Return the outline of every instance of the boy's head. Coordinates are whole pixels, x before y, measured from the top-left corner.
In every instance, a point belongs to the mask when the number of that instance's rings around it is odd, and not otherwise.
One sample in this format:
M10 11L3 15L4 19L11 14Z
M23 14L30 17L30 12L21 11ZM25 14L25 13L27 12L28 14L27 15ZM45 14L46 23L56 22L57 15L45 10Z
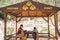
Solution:
M23 25L21 23L20 27L23 28Z

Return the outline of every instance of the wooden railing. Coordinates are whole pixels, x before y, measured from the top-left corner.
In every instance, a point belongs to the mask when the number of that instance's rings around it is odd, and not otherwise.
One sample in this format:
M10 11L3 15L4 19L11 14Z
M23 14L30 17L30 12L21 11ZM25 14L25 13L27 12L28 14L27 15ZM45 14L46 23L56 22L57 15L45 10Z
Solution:
M21 36L16 35L18 36L13 36L17 33L14 34L8 35L7 34L6 39L9 40L12 38L21 38ZM48 38L48 35L48 33L38 33L38 34L42 34L42 35L40 35L37 37L42 38ZM54 39L56 37L54 35L50 34L49 35L50 35L50 39ZM32 34L30 31L28 34ZM46 35L44 36L43 34L46 34L47 34L47 37ZM52 37L51 38L51 36L52 36Z

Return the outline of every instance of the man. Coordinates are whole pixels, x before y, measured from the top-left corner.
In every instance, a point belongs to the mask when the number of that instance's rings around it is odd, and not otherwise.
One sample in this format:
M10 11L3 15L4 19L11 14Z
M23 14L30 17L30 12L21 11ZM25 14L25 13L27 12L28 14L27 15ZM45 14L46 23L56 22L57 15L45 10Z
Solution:
M23 26L22 23L18 29L18 34L21 34L21 32L23 29L22 30Z
M38 31L36 27L34 27L33 34L33 36L34 40L37 40L37 35Z

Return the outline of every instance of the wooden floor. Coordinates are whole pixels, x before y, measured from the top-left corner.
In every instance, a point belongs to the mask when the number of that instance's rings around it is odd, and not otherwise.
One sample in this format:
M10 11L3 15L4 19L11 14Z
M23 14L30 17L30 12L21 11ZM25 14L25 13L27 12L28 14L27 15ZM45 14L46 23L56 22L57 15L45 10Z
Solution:
M35 40L32 38L27 38L27 40ZM45 40L43 39L38 39L41 40ZM21 39L16 39L19 40ZM44 39L47 40L49 39Z
M48 38L39 38L39 40L48 40ZM27 40L35 40L32 38L27 38ZM12 38L12 39L9 40L16 40ZM60 37L57 39L60 40ZM16 39L19 40L20 40L20 38ZM49 39L52 40L54 39Z
M44 38L40 37L39 40L48 40L48 36L46 39L46 35ZM27 38L27 40L35 40L32 38ZM9 40L15 40L15 36L14 35L12 39ZM58 40L60 40L60 37L58 37ZM20 40L20 38L17 38L17 40ZM49 39L52 40L54 39ZM41 36L41 35L40 34L40 36Z
M39 38L39 40L49 40L47 38ZM27 38L27 40L35 40L32 38ZM57 39L60 40L60 37ZM50 40L54 40L52 39L51 39Z
M39 40L48 40L48 38L39 38ZM35 40L32 38L27 38L27 40ZM11 40L15 40L16 39L9 39ZM21 40L19 38L17 40ZM54 39L49 39L52 40ZM59 38L59 40L60 40L60 39Z

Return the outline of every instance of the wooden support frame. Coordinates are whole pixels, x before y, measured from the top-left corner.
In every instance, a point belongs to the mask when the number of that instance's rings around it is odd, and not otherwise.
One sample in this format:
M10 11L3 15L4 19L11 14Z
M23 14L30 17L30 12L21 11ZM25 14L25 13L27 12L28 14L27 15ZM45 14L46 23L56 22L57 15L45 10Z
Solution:
M43 17L42 18L47 22L49 21Z
M5 13L4 16L4 20L5 24L3 25L5 25L4 30L4 40L6 40L6 25L7 19L6 21L7 15L7 13ZM55 36L56 40L58 40L58 36L57 35L58 33L56 29L57 28L56 21L56 14L54 14L54 18L55 26L55 32L56 38ZM49 21L49 16L48 18L48 40L50 40L50 32ZM17 32L17 16L16 18L16 34ZM15 39L17 40L17 38ZM16 35L17 37L17 34Z
M16 37L17 35L17 16L16 18ZM17 38L15 39L17 40Z
M49 20L49 16L48 18L48 40L50 40L50 31Z
M6 28L7 24L6 26L7 22L7 13L5 11L4 16L4 40L6 40Z
M19 20L17 20L17 22L21 21L22 17L21 16Z
M54 14L54 18L55 30L55 39L58 40L58 35L57 26L56 22L57 24L56 15L57 14Z

